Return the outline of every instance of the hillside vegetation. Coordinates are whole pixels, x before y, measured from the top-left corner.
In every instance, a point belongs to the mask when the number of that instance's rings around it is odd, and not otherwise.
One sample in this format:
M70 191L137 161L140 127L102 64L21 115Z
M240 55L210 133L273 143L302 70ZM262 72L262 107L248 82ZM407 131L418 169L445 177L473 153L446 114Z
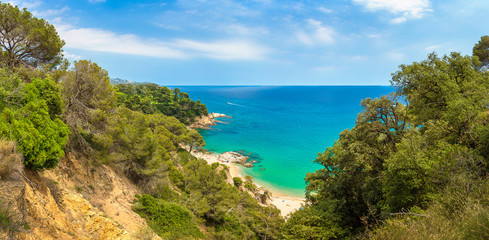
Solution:
M209 165L205 160L196 158L181 146L199 149L205 145L201 135L188 127L195 117L208 113L203 103L192 101L186 93L153 84L129 84L111 85L107 72L95 63L87 60L76 61L71 66L62 56L63 41L48 22L9 4L0 3L0 188L0 237L16 238L23 233L31 233L33 238L43 238L60 228L63 222L45 223L42 217L60 214L62 219L90 218L90 223L65 224L74 231L83 232L75 226L86 226L83 240L107 235L103 229L114 229L114 236L128 236L121 227L72 191L63 190L56 181L47 183L38 174L44 170L61 168L68 176L82 175L86 178L98 174L98 179L110 179L112 186L119 175L137 186L139 194L134 194L133 211L146 220L149 227L163 239L483 239L489 238L489 184L487 180L489 167L489 37L485 36L475 45L473 56L466 56L456 53L441 57L434 53L423 61L401 66L392 76L392 84L397 90L390 95L361 101L363 111L359 114L354 128L343 131L333 146L320 153L315 161L325 167L306 176L306 206L290 215L286 223L275 207L261 205L249 194L255 187L249 177L245 183L230 179L227 167L217 164ZM18 203L12 192L20 192L30 200L31 207L49 205L57 212L36 211L39 223L30 222L13 214L12 206ZM64 232L62 238L82 238L73 232ZM87 159L88 168L78 167L77 159ZM89 189L103 188L104 182L99 180L97 186L89 185ZM13 179L25 185L3 184ZM142 234L137 239L152 238L152 233ZM75 191L84 192L84 187L75 185ZM96 224L104 221L108 228L101 228ZM67 212L66 206L80 206ZM32 210L19 208L23 215ZM79 203L74 205L64 205L63 201ZM60 159L67 164L58 166Z
M135 196L134 211L147 220L149 226L164 239L246 239L278 239L283 221L275 207L260 206L250 194L228 183L227 169L217 165L209 166L206 161L191 156L182 146L190 146L195 149L205 146L201 135L186 126L197 116L207 114L207 109L203 104L191 100L188 94L152 84L130 85L111 85L107 72L95 63L87 60L75 61L70 69L66 60L60 60L61 50L57 47L64 44L49 23L9 4L0 3L0 28L4 22L16 27L9 34L0 36L2 43L9 43L11 35L29 33L24 36L14 36L12 40L27 39L16 44L28 51L54 51L45 56L34 53L28 58L22 58L3 46L0 61L0 138L14 142L26 168L37 171L56 168L60 158L68 154L88 160L93 172L100 165L109 166L132 181L140 190L140 195ZM29 232L29 223L13 225L14 217L0 211L0 228L13 238L20 232ZM22 172L19 167L3 170L2 180ZM12 202L5 202L1 199L11 199L6 192L1 194L0 209L8 209ZM2 159L2 166L14 166L18 158ZM35 45L48 38L53 40ZM78 190L83 192L83 187L74 187ZM1 34L11 30L4 28ZM46 33L50 36L38 36ZM32 45L39 46L32 50Z
M488 172L489 168L489 73L487 69L487 56L476 49L484 49L487 53L489 38L483 37L474 48L474 56L466 56L456 53L440 57L433 52L426 60L402 66L393 74L391 83L397 90L390 95L375 99L366 99L361 102L363 110L358 116L355 126L342 132L335 144L317 157L316 162L325 167L306 176L306 193L309 204L304 209L293 214L287 224L286 236L291 239L330 239L355 238L394 239L487 239L489 232Z

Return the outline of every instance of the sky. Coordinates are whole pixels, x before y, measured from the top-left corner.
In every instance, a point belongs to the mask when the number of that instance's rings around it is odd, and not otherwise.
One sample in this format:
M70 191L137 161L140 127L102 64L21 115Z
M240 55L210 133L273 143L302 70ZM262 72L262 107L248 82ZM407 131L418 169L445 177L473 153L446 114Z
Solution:
M478 42L481 36L489 34L489 0L335 0L324 1L310 0L165 0L143 1L111 0L8 0L7 2L29 10L37 17L46 19L55 26L61 38L65 40L64 54L71 62L84 59L91 60L108 71L111 78L120 78L138 82L150 82L166 85L388 85L392 74L398 70L398 65L422 61L432 52L442 55L455 51L471 56L473 45Z

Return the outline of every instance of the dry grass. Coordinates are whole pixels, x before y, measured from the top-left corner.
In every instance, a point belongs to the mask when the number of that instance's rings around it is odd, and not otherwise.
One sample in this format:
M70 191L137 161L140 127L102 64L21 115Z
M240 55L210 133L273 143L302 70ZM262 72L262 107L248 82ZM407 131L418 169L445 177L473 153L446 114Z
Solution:
M422 213L428 217L410 216L398 217L387 220L382 226L373 233L369 233L368 239L385 239L414 240L421 239L432 240L445 239L449 240L462 239L472 239L476 240L481 239L489 239L489 183L485 183L480 189L476 190L476 193L468 195L461 193L457 193L447 194Z
M130 237L131 240L156 240L161 239L157 234L153 232L153 231L150 227L146 226L147 227L142 227L137 231L133 233L132 234Z
M2 139L0 141L0 179L5 180L9 178L14 171L22 169L23 165L21 155L17 151L15 142Z

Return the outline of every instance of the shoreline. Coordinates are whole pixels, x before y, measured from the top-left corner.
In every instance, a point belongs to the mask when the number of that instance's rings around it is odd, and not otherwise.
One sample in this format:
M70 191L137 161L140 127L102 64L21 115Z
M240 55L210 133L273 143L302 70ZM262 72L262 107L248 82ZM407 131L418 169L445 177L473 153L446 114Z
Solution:
M270 204L272 204L280 210L283 217L286 217L288 214L301 208L301 205L305 203L305 199L292 196L282 193L280 193L275 190L269 188L265 188L259 185L254 182L259 188L266 189L272 193ZM221 154L210 152L202 152L192 151L191 154L196 157L206 160L208 164L218 163L227 166L229 169L230 178L238 177L245 181L243 174L242 176L241 168L238 164L233 162L224 160L220 160Z

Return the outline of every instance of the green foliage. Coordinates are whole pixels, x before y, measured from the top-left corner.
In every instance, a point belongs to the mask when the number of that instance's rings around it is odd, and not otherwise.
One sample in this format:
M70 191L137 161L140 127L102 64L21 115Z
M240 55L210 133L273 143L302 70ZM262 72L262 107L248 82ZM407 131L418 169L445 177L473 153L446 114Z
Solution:
M195 215L203 220L210 237L214 239L242 239L246 238L251 239L276 239L281 238L280 229L283 223L283 219L279 215L279 211L274 207L263 207L258 204L257 201L246 192L242 192L226 182L227 176L225 170L208 165L207 162L201 159L192 159L183 165L182 173L184 177L182 182L179 186L182 192L179 202L193 212Z
M166 87L162 87L155 84L139 84L135 85L127 84L119 84L114 86L118 93L118 105L122 105L134 111L140 111L147 114L160 113L169 116L173 116L183 123L188 124L193 122L196 116L208 114L207 109L199 100L195 102L190 99L188 93L180 92L178 88L173 91Z
M362 101L363 110L352 129L343 131L336 142L315 160L325 167L306 176L306 194L309 204L305 209L292 214L288 223L287 238L314 239L331 239L357 237L383 221L387 221L386 228L380 227L374 238L415 239L482 239L486 237L483 232L488 229L485 219L489 205L488 201L478 202L467 210L467 197L477 190L486 178L488 170L489 136L489 119L487 108L489 101L489 77L486 71L480 71L477 57L463 56L457 52L441 58L431 53L427 60L409 65L400 65L400 70L393 74L392 83L397 89L397 93L374 100L368 99ZM403 216L405 212L421 209L427 212L436 211L439 205L447 209L438 212L450 213L445 219L441 216L411 220L411 217L401 217L400 221L389 216ZM458 229L451 231L444 230L451 213L460 212L466 219L464 224L457 224ZM418 231L413 238L407 238L413 231Z
M65 42L60 39L53 25L42 19L38 19L25 9L21 10L19 8L8 3L0 3L0 47L1 45L0 59L4 65L10 68L16 67L20 65L28 65L35 67L48 64L54 67L60 63L62 58L62 48Z
M248 190L252 192L255 192L257 190L257 186L255 185L253 181L253 177L249 175L246 175L245 178L245 182L244 187Z
M239 177L233 177L233 182L236 187L240 187L243 183L243 180Z
M477 56L480 62L480 68L489 66L489 36L487 35L483 36L482 36L480 40L473 48L473 56Z
M116 101L116 96L109 79L107 72L96 64L86 60L81 60L74 63L74 68L66 73L61 82L62 88L63 98L65 105L64 120L71 129L71 133L69 144L70 149L80 151L84 153L93 153L95 147L91 145L91 139L97 137L102 138L105 134L106 129L108 125L108 115L114 110Z
M411 119L414 125L424 125L430 121L443 121L447 123L449 141L452 143L459 141L471 141L471 135L474 127L477 123L476 119L480 112L486 110L489 99L487 93L489 90L489 79L486 74L479 72L475 69L478 63L476 58L468 56L462 56L458 53L453 53L449 56L439 57L434 53L429 55L427 60L409 65L401 65L400 70L393 75L392 84L398 88L398 93L404 95L409 104L409 111Z
M352 233L361 231L363 224L359 219L372 220L381 211L383 200L379 175L383 169L384 160L394 151L396 144L401 138L405 131L405 108L392 96L373 100L369 99L362 101L363 111L358 116L356 125L353 129L343 131L339 139L332 148L328 148L325 152L319 155L316 161L326 167L313 173L308 173L306 177L307 184L306 195L309 201L315 205L324 202L332 202L336 203L328 211L336 216L337 226L350 229ZM320 208L313 212L319 212Z
M471 193L461 192L456 189L450 189L441 191L441 196L436 200L425 210L416 215L402 214L388 220L382 225L367 234L368 239L401 239L405 240L416 239L489 239L489 191L487 179L484 179L486 182L472 189Z
M193 220L193 214L185 208L175 203L170 203L158 200L149 195L143 194L142 196L136 195L137 201L133 208L140 216L147 219L149 225L157 234L165 239L181 239L187 237L195 239L200 239L205 238L204 234L197 228L197 224Z
M0 82L0 106L2 106L0 116L0 134L3 138L16 140L18 143L18 149L24 157L24 162L27 167L38 170L55 167L62 156L64 156L64 147L68 138L69 130L59 117L62 108L61 103L61 98L58 87L49 79L34 79L32 83L22 84L16 75L6 75L7 70L2 69L2 78Z
M334 213L334 209L335 203L331 202L321 202L316 205L311 205L292 213L284 227L284 233L285 239L341 239L348 235L348 231L338 224L341 220L339 216Z
M188 94L152 84L137 85L117 85L117 93L110 83L107 72L95 63L85 60L75 62L73 68L68 71L66 62L58 69L54 69L61 61L60 49L64 42L60 40L53 27L43 20L39 20L26 11L0 2L0 44L2 48L0 57L4 64L15 69L0 69L0 138L8 140L7 149L3 149L4 141L0 141L1 166L0 177L5 178L18 167L15 163L21 159L12 148L16 148L23 156L25 166L38 170L55 167L66 149L76 154L82 154L92 159L92 163L110 165L136 183L146 194L138 197L133 209L147 219L150 227L165 239L278 239L282 237L280 230L284 222L275 207L263 207L251 196L228 183L227 169L216 164L211 166L206 161L192 157L191 152L201 149L205 144L201 135L183 124L192 122L196 116L207 114L206 105L191 100ZM10 228L15 221L0 208L0 228ZM9 47L5 45L7 40L17 42L21 55L15 55ZM84 190L82 186L74 186L79 193ZM257 188L249 179L247 185ZM141 233L142 237L146 238L150 235ZM90 184L88 189L95 190ZM205 235L199 229L205 229Z

